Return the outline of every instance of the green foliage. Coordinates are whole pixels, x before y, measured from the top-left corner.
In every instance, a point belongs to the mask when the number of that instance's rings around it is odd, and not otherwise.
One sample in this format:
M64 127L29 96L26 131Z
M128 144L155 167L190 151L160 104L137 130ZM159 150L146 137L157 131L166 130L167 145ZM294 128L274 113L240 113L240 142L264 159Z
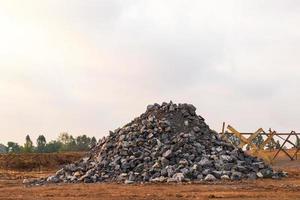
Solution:
M8 142L7 145L7 152L12 153L20 153L21 152L21 148L17 143L13 142Z
M76 150L81 151L86 151L90 149L91 140L92 139L88 137L85 135L81 135L83 136L78 136L76 139Z
M5 152L14 153L29 153L33 152L42 153L65 152L78 151L87 151L93 147L97 144L97 141L95 137L91 138L85 135L82 135L75 138L71 135L65 132L60 134L57 140L53 140L47 143L46 139L44 135L39 135L36 141L36 147L34 147L30 137L28 134L26 137L24 146L21 146L16 143L12 142L7 142L7 147L3 146L5 148Z
M276 143L273 137L270 142L266 145L266 148L269 150L274 150L276 147Z
M37 143L36 152L41 153L45 152L46 142L46 137L45 139L44 135L39 135L36 142Z
M259 135L252 140L252 143L258 147L264 142L263 136L259 134ZM247 150L250 150L250 146L249 143L246 147Z
M53 140L51 141L45 145L45 151L43 152L48 153L59 152L62 146L62 143L59 141Z
M34 149L33 146L33 144L29 135L27 135L25 139L26 139L26 141L24 145L23 152L26 153L32 153Z
M252 143L256 145L258 148L262 143L263 145L264 140L262 135L259 134L259 135L252 140L253 142Z
M281 146L279 140L276 141L275 149L280 149Z
M58 139L58 141L62 144L60 149L58 150L62 152L71 151L75 151L77 150L76 146L76 142L73 136L68 134L69 133L63 132L65 133L61 133Z
M4 145L2 144L0 144L0 153L6 153L8 148Z
M90 148L93 148L97 143L97 141L95 137L92 137L91 139Z

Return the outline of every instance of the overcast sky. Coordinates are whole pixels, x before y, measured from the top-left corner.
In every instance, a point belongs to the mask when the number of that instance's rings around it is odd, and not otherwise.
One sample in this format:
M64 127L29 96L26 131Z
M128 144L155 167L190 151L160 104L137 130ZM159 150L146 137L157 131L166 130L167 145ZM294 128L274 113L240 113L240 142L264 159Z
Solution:
M278 131L300 130L300 6L300 1L282 0L253 0L249 1L235 0L218 1L132 0L80 0L25 0L0 0L0 142L15 141L24 144L25 134L30 134L34 141L39 134L44 134L48 140L57 138L60 132L68 132L74 135L86 134L98 138L123 125L145 111L147 104L172 100L177 103L193 103L197 108L197 113L205 118L211 128L220 132L223 120L242 131L253 131L260 127L267 129L271 127Z

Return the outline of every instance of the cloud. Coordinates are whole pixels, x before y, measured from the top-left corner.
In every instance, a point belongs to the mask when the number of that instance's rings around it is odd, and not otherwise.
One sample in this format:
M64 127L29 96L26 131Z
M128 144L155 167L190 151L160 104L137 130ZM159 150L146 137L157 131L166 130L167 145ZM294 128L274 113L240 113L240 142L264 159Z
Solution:
M100 137L106 134L108 130L116 128L144 111L147 104L162 101L188 102L196 105L199 112L213 128L219 131L222 121L228 121L248 131L264 125L283 130L300 128L297 122L299 92L299 59L300 7L298 1L253 1L249 2L233 0L229 1L113 1L109 0L99 1L72 1L72 5L67 1L58 0L44 1L31 0L23 4L16 1L0 1L0 25L3 29L0 33L0 93L3 98L0 100L1 118L0 132L4 141L13 140L23 141L22 137L29 132L34 136L43 133L50 139L54 138L62 131L68 131L76 135L84 133Z

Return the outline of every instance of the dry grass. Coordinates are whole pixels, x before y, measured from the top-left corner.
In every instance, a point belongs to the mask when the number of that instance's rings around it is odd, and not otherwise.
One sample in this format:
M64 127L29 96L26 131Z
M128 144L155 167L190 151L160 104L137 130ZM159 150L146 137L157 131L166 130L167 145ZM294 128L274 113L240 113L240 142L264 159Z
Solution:
M34 170L47 170L56 169L66 164L71 163L75 161L80 159L86 153L82 152L69 152L67 153L45 153L41 154L41 153L18 154L0 154L0 169L21 170L25 170L29 171Z

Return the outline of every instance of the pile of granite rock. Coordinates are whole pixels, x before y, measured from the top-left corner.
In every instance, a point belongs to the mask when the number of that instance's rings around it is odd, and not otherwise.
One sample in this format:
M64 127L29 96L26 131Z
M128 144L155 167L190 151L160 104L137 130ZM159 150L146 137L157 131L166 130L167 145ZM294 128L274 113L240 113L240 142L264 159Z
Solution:
M266 178L280 178L287 175L282 172L276 172L260 159L247 155L240 149L236 148L231 144L220 139L219 135L215 131L211 130L202 117L196 114L196 108L190 104L175 104L171 102L167 103L148 105L146 112L121 128L109 132L109 135L99 140L98 144L83 158L79 161L65 166L54 175L49 177L33 181L32 184L58 183L62 182L67 183L74 183L83 182L87 183L104 182L136 183L151 182L175 182L198 181L232 180Z

